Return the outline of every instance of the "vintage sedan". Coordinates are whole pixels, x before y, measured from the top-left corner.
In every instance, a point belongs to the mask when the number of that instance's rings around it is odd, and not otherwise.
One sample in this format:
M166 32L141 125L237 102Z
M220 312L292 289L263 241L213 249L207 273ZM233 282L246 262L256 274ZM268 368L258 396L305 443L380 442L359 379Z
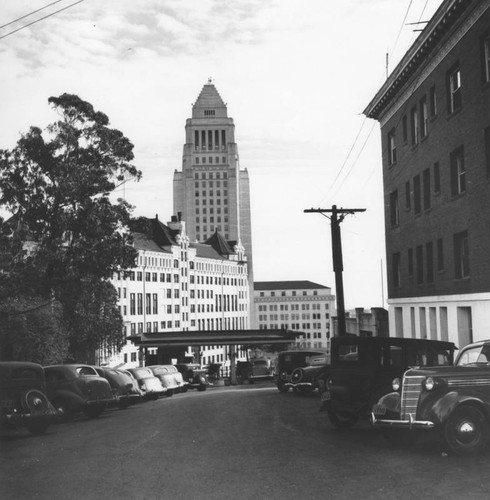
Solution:
M138 387L136 382L129 373L114 368L106 367L95 367L95 368L99 375L107 379L112 389L115 400L116 399L118 408L122 409L126 409L132 404L140 402L142 398L142 392Z
M298 368L304 368L308 366L322 364L328 364L328 355L326 351L321 349L317 350L296 350L284 351L279 353L274 375L275 382L279 391L284 392L288 392L291 387L294 387L292 379L293 372ZM321 360L321 362L317 364L317 360Z
M157 400L160 396L164 396L166 394L167 390L162 384L159 378L155 376L150 368L146 367L127 368L137 381L142 392L144 400Z
M41 365L28 362L0 362L0 423L7 426L24 427L31 433L35 435L43 434L54 419L57 413L55 409L50 403L46 394L45 374Z
M188 383L188 388L192 389L196 389L199 391L205 391L208 385L210 385L207 376L206 370L198 364L192 363L179 363L175 365L175 366L182 375L184 380Z
M238 361L236 367L236 373L237 383L242 384L247 380L249 384L253 384L256 381L273 380L273 371L271 367L270 360L266 359L256 359L252 359L248 361Z
M337 428L347 428L355 425L360 418L369 420L373 406L381 396L390 391L393 378L402 376L405 370L412 366L447 366L452 364L455 348L454 343L422 339L386 337L360 337L347 336L331 338L331 364L329 378L320 382L321 405L320 409L327 412L330 422Z
M149 366L155 376L159 378L161 382L163 387L166 388L166 395L171 396L176 393L182 392L186 392L188 388L188 383L184 380L182 375L174 365L155 365L153 366Z
M426 429L439 430L449 451L462 456L481 452L487 447L490 437L490 340L471 344L462 349L456 360L456 366L417 368L411 369L404 373L403 377L395 378L392 383L394 392L384 395L373 408L372 422L374 426L402 428L408 431L415 429Z
M116 401L113 396L110 384L105 378L100 376L93 366L81 364L50 365L44 368L46 379L48 398L61 415L61 419L65 421L71 420L76 413L82 412L90 418L96 418L107 408L115 405Z

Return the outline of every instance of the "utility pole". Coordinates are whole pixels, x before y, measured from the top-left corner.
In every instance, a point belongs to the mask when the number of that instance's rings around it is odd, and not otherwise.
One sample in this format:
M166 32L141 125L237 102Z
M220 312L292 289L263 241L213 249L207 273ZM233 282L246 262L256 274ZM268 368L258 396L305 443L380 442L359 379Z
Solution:
M343 283L343 275L342 277L343 267L342 250L340 224L346 215L358 212L363 212L367 209L339 209L334 204L331 209L305 209L304 213L319 213L331 219L332 254L333 262L333 268L335 275L337 306L338 328L339 336L346 336L345 311ZM331 213L331 216L325 215L327 213Z

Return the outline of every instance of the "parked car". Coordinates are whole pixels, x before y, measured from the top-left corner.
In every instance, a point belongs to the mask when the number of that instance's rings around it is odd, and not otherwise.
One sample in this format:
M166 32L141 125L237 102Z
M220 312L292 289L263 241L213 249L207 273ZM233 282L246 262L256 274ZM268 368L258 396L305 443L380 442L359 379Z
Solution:
M188 383L188 388L192 389L196 389L200 391L205 391L209 383L207 376L206 370L198 364L192 363L179 363L175 365L175 366L182 375L184 380Z
M142 392L137 385L129 372L124 372L114 368L106 367L95 367L99 375L107 379L113 392L113 395L117 402L117 406L121 409L124 409L142 400Z
M236 365L236 373L237 383L241 384L247 380L252 385L255 381L266 380L273 380L273 372L269 360L265 359L252 359L249 361L238 361Z
M206 368L207 375L209 381L215 381L219 379L220 377L221 367L221 363L210 363Z
M174 365L156 365L152 366L149 366L155 376L159 378L164 388L166 388L166 395L171 396L176 393L182 392L186 392L188 388L188 383L184 380L182 375Z
M279 352L277 362L275 369L274 378L278 389L282 392L288 392L291 387L294 387L292 379L293 372L298 368L305 368L312 365L312 364L318 366L318 362L320 359L322 364L328 364L328 355L326 350L294 350Z
M162 396L167 392L166 388L162 386L160 379L154 375L151 369L147 367L137 367L135 368L129 368L127 369L134 377L136 379L143 394L143 398L147 400L155 400Z
M285 385L293 389L296 393L303 394L312 392L320 387L320 380L327 380L330 373L330 365L328 362L328 356L319 356L311 359L310 366L302 367L298 367L294 369L291 375L291 381L286 383Z
M93 366L81 364L68 364L64 365L52 365L45 368L47 391L48 398L56 409L60 412L62 420L68 421L78 412L82 412L91 418L97 417L108 407L114 406L116 402L112 394L111 386L107 380L99 375Z
M320 380L321 409L327 412L330 422L335 426L341 428L352 427L361 418L369 419L373 405L377 402L380 397L390 391L393 378L402 376L407 369L412 366L447 366L453 364L455 345L449 342L411 338L367 337L348 336L331 338L331 365L328 380Z
M462 349L457 358L454 366L444 367L425 367L409 369L402 377L393 379L393 392L383 396L373 408L372 421L375 426L389 426L409 430L422 428L440 432L449 450L455 454L466 455L482 452L487 446L490 436L490 340L469 344Z
M43 434L53 420L57 413L55 409L50 403L46 394L45 374L41 365L28 362L0 362L0 424L5 425L12 425L16 427L25 427L31 433L35 435Z

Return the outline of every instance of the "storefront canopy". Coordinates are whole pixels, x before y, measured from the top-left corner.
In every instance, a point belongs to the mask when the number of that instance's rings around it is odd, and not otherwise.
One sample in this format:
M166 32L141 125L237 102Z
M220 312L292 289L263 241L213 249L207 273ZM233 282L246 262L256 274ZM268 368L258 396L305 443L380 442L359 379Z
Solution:
M227 345L260 345L275 344L294 343L299 336L304 336L303 332L280 329L276 330L224 330L216 331L212 330L200 331L190 331L158 332L146 332L141 334L130 336L128 339L138 346L151 348L166 347L173 347Z

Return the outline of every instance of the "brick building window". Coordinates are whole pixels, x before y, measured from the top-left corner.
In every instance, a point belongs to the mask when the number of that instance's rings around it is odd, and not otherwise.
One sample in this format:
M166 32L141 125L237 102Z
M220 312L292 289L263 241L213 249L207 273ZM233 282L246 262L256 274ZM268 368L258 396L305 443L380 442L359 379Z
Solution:
M483 38L482 43L482 77L484 83L490 83L490 33L486 33Z
M451 114L459 110L462 106L461 76L461 72L458 63L448 72L447 77L448 103L448 110L450 114Z
M427 99L425 96L421 99L420 104L420 130L421 138L425 138L428 134L428 112Z
M433 283L434 281L434 261L433 248L433 244L432 242L428 242L427 244L426 242L426 279L427 283Z
M433 170L434 188L434 192L435 194L439 194L441 190L440 179L440 167L439 162L435 162L433 166Z
M403 142L407 142L408 138L408 123L407 116L405 115L403 115L402 120L402 134Z
M418 130L419 126L418 121L418 116L417 107L413 107L411 110L410 115L410 122L411 144L415 146L418 142Z
M464 149L462 146L454 150L450 155L450 163L451 185L451 192L452 196L456 196L462 194L466 191L466 171L464 159Z
M414 200L414 210L415 214L417 214L421 212L421 184L420 175L416 175L413 180Z
M424 275L423 254L423 248L421 245L416 247L416 260L417 284L421 284L423 283Z
M405 208L408 210L410 210L411 206L411 196L410 185L410 181L407 181L405 184Z
M429 210L431 207L431 182L430 169L426 169L423 173L423 200L424 210Z
M391 226L397 226L399 223L399 212L398 195L398 191L396 190L391 193L390 194L390 216Z
M436 87L432 86L429 91L429 106L430 116L434 118L437 114L437 102Z
M395 130L396 129L392 129L388 134L387 138L388 146L388 162L390 166L396 163L397 159L396 154Z
M469 252L468 235L467 231L463 231L454 235L454 253L455 275L457 279L468 277L470 273L469 258Z

